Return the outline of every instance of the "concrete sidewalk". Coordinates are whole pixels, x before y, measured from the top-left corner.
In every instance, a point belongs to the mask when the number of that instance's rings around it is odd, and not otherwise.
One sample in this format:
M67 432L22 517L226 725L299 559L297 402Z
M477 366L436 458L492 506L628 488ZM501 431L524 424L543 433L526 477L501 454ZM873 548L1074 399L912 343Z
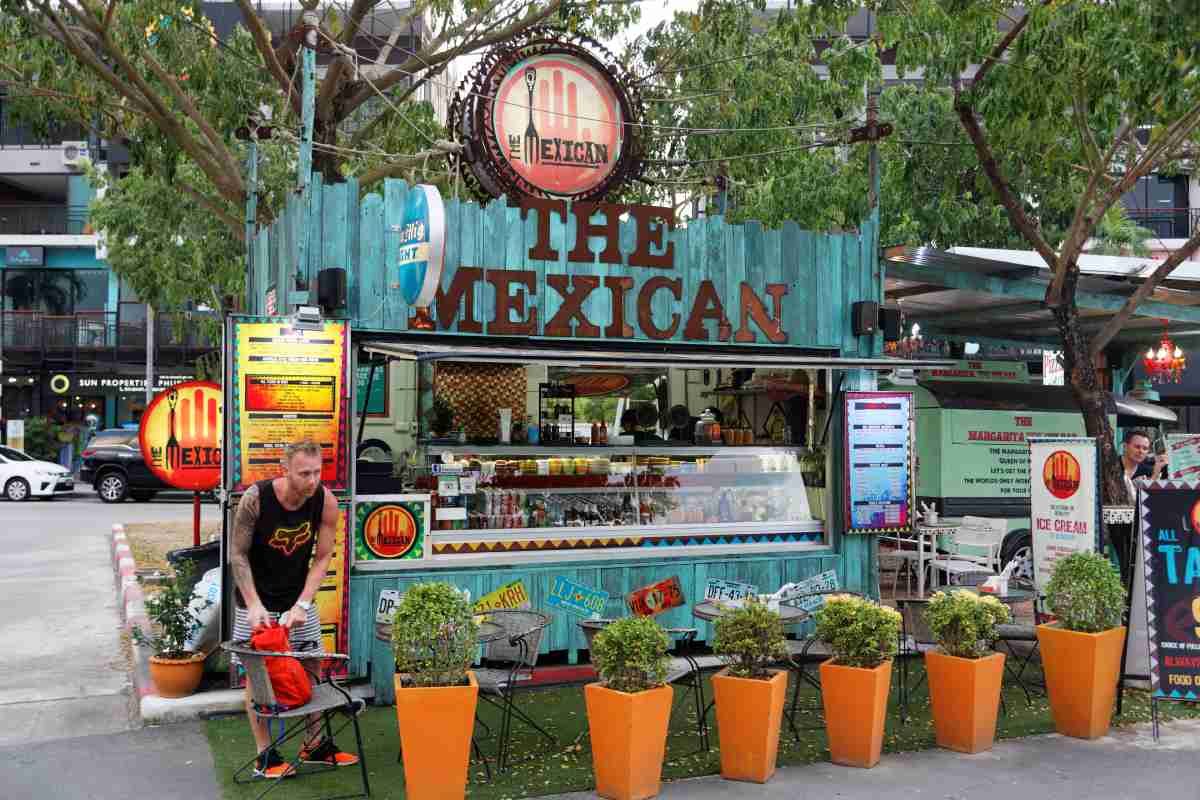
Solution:
M1200 793L1200 721L1190 720L1162 725L1160 742L1154 743L1149 725L1121 729L1102 739L1089 742L1053 735L1001 741L988 753L971 756L940 750L885 755L878 766L869 770L838 767L827 763L781 769L766 786L725 781L716 776L664 784L660 797L666 800L873 800L883 797L960 800L1124 800L1134 796L1196 799ZM551 800L591 800L593 793L560 795Z

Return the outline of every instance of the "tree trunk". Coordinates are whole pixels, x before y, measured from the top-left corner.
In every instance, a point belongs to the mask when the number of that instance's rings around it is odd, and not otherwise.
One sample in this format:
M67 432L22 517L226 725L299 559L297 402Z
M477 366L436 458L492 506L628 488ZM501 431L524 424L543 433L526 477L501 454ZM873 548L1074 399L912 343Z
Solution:
M314 143L312 163L314 172L320 173L325 183L329 184L339 182L343 180L340 167L345 159L341 154L328 150L327 146L336 146L338 142L337 127L336 122L327 122L317 117L314 122Z
M1064 347L1064 367L1068 383L1083 415L1087 435L1098 439L1100 446L1100 483L1102 503L1106 505L1133 503L1127 494L1120 458L1115 446L1114 432L1106 410L1105 391L1101 385L1095 363L1090 354L1090 341L1088 336L1080 330L1078 309L1074 299L1079 274L1076 265L1069 265L1065 279L1062 304L1052 309Z

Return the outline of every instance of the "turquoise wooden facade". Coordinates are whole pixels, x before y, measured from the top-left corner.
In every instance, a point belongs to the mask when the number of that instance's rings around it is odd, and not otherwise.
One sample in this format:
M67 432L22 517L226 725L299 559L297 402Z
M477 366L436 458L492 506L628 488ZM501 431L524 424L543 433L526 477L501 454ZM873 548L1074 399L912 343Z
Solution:
M675 268L667 271L612 264L567 262L566 254L575 244L575 224L552 218L551 241L560 253L558 262L531 261L527 256L536 239L536 219L499 200L486 205L447 199L447 254L442 286L446 290L459 267L535 271L540 282L535 288L543 322L557 310L557 294L545 285L546 274L629 275L640 281L649 274L671 275L683 281L682 302L661 291L654 297L654 322L663 328L673 313L685 318L699 281L712 280L736 329L738 325L736 290L742 281L759 290L770 282L789 286L781 317L788 342L771 346L799 348L833 357L877 357L882 351L882 337L852 335L851 303L882 300L877 217L853 232L813 233L789 223L770 231L755 222L731 226L718 216L688 221L667 236L675 247ZM876 593L877 574L875 538L841 535L841 489L833 478L833 518L827 521L826 545L809 550L764 554L650 557L598 562L576 555L558 562L397 572L352 572L350 582L350 649L354 674L372 673L378 698L392 698L388 647L375 639L374 608L380 590L432 579L452 581L478 597L514 579L523 578L537 609L557 574L610 592L613 597L677 574L688 597L695 597L710 576L751 582L766 590L833 567L846 589ZM266 314L268 291L274 294L278 314L316 298L294 289L298 282L314 288L320 268L345 267L348 273L348 309L355 340L424 336L408 330L409 310L393 283L398 240L389 227L398 223L407 186L402 180L388 180L382 192L361 197L355 180L325 186L317 175L305 195L291 197L276 222L253 237L248 312ZM543 639L543 650L568 650L573 661L584 640L573 619L560 614ZM496 306L494 286L482 281L473 298L485 337ZM594 292L583 306L588 318L604 328L612 311L608 292ZM845 372L845 389L874 389L874 373L853 369ZM621 224L621 251L624 259L636 246L633 221ZM663 623L684 626L696 624L686 607L665 613ZM830 430L830 442L840 441L840 414ZM626 322L636 327L636 312L631 302L625 309ZM716 322L708 322L709 346L715 346ZM671 340L684 347L682 321ZM835 454L833 476L840 475L844 465ZM604 249L602 238L590 244L594 254ZM720 349L733 352L741 345L722 342ZM577 339L554 339L565 348ZM759 334L754 346L770 344Z

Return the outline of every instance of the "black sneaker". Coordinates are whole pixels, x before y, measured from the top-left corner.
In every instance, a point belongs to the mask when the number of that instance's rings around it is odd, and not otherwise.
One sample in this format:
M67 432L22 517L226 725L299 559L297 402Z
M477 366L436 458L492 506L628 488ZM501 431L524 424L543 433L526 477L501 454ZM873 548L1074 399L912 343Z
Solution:
M311 749L307 746L301 749L299 757L303 763L323 764L337 766L349 766L357 764L359 760L358 756L338 750L332 739L324 738L321 742Z
M275 748L271 748L259 754L255 761L254 776L258 778L277 779L291 776L295 774L295 769L292 765L285 761Z

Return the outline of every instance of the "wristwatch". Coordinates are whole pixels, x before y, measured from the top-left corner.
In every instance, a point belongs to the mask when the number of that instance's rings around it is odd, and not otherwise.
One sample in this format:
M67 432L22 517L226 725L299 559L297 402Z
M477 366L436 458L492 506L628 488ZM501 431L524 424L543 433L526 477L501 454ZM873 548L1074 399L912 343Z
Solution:
M297 600L295 604L298 607L307 612L311 610L313 605L311 601Z

